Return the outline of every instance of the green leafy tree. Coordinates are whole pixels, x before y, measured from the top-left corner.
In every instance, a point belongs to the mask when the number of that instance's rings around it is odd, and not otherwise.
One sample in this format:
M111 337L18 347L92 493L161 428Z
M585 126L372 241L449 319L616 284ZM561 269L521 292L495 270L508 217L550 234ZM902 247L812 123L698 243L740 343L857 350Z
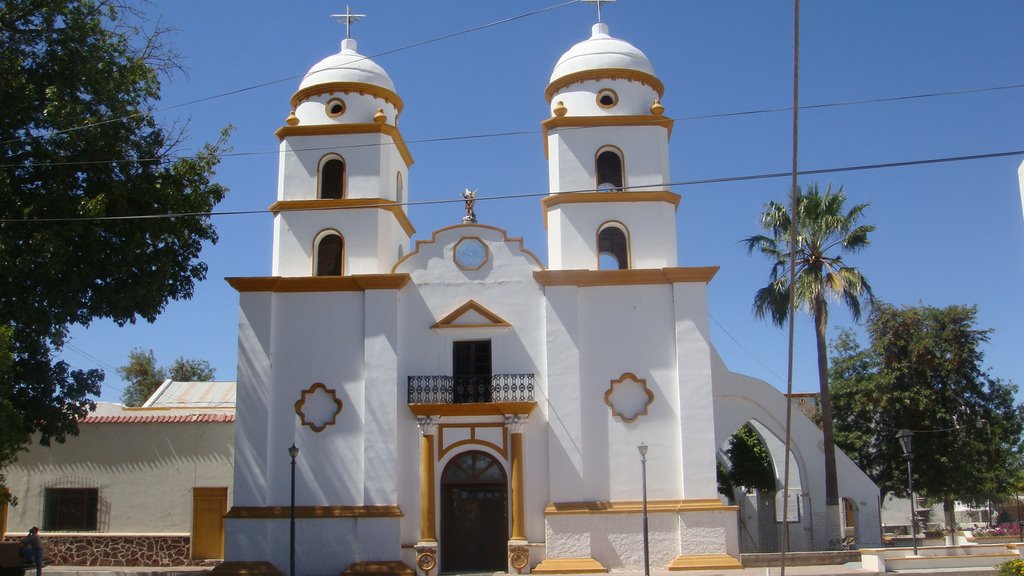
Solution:
M769 451L760 436L749 423L743 425L734 433L730 439L726 454L731 463L731 468L728 473L730 484L750 490L774 491L776 487L775 475Z
M0 327L9 331L9 366L4 370L0 406L20 416L17 430L0 438L0 458L19 450L34 433L43 445L77 434L77 421L95 407L90 397L99 394L103 372L77 369L54 357L63 347L70 326L104 318L120 324L154 320L170 300L187 299L208 271L198 257L204 242L216 243L217 235L207 215L227 191L211 181L227 136L187 158L175 155L185 136L180 129L163 127L153 116L163 74L175 71L176 59L161 30L148 30L129 0L6 0L0 6L0 242ZM180 217L136 218L170 214Z
M129 352L128 364L117 368L118 375L129 384L122 393L122 402L127 406L141 406L150 395L167 379L166 370L157 366L153 351L136 348Z
M173 380L181 382L195 382L210 381L214 379L215 375L214 370L208 361L196 359L187 359L179 356L167 370L168 377Z
M797 242L795 258L795 288L793 292L797 307L810 313L813 319L816 340L821 412L825 455L825 488L827 506L838 506L838 491L828 378L828 363L826 334L830 300L840 300L846 305L854 319L860 319L863 301L869 304L873 297L869 283L857 269L846 265L843 254L858 252L869 244L869 234L875 226L858 224L868 204L858 204L847 210L844 206L846 198L841 187L833 192L830 185L822 194L815 183L803 191L798 190L795 212ZM794 225L786 205L772 201L765 207L761 224L767 235L755 235L744 240L749 253L758 252L772 260L769 285L756 291L753 307L755 317L768 317L777 325L784 326L789 316L790 278L790 231Z
M868 347L861 347L852 332L842 331L833 345L834 353L831 372L836 419L836 441L884 491L906 496L908 489L906 459L894 435L901 429L913 430L914 488L919 494L944 504L947 528L953 529L953 502L979 503L1014 493L1020 464L1024 409L1014 401L1017 386L993 377L984 369L982 345L990 340L991 330L976 328L977 309L972 306L933 307L924 305L898 308L887 304L875 304L867 322Z
M153 351L136 348L129 353L128 363L116 370L121 378L129 382L122 395L122 402L127 406L140 406L168 379L181 382L209 381L214 379L214 370L208 361L178 357L169 368L158 367Z

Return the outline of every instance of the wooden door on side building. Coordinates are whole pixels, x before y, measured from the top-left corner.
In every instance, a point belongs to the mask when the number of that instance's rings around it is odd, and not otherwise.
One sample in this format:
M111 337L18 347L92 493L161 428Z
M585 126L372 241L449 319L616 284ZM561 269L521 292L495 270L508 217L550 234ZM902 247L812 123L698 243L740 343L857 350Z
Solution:
M224 517L227 512L227 503L228 489L224 487L194 487L193 492L193 509L191 543L193 559L222 559L224 546Z

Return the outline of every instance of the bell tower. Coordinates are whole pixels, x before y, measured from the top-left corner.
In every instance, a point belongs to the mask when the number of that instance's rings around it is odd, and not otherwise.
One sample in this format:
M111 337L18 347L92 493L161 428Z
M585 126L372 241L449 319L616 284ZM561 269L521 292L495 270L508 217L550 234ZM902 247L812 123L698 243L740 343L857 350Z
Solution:
M394 263L405 254L414 231L406 212L408 170L413 161L397 127L403 104L385 70L358 52L355 39L344 38L339 52L320 61L309 70L291 100L291 111L284 126L275 132L280 141L279 172L277 200L271 207L274 217L273 276L342 276L389 273ZM346 26L357 16L346 14Z
M542 123L549 168L549 196L542 201L548 236L548 265L550 270L667 268L677 266L675 212L680 198L666 188L670 178L668 144L674 121L666 117L660 100L664 89L646 55L629 43L609 36L607 23L594 24L591 37L573 46L556 64L545 92L552 116Z

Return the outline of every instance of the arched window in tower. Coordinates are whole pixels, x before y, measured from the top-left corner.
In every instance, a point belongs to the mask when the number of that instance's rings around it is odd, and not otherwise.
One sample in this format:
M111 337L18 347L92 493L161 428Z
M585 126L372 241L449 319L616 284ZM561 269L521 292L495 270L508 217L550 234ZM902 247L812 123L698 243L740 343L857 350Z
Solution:
M604 270L613 269L629 269L629 261L628 238L625 228L618 222L604 224L599 230L597 239L598 247L598 269Z
M623 174L624 174L622 153L616 148L612 147L604 147L598 151L596 158L597 187L598 191L621 191L624 186Z
M401 172L397 172L396 179L396 200L400 205L405 203L405 193L404 186L403 177Z
M315 276L338 276L342 275L343 250L344 244L342 236L334 231L328 231L321 234L316 242L315 261Z
M319 184L319 199L339 199L344 198L346 170L344 160L335 155L328 156L321 160Z

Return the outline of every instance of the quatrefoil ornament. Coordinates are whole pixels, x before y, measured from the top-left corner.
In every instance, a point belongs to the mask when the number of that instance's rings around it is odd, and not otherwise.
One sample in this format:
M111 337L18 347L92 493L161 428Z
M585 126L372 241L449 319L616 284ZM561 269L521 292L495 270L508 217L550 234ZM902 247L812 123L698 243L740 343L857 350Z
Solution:
M302 424L309 427L315 432L319 433L324 430L327 426L334 425L343 408L343 402L338 398L335 390L327 388L323 383L317 382L301 393L301 398L294 404L295 412L300 418Z

